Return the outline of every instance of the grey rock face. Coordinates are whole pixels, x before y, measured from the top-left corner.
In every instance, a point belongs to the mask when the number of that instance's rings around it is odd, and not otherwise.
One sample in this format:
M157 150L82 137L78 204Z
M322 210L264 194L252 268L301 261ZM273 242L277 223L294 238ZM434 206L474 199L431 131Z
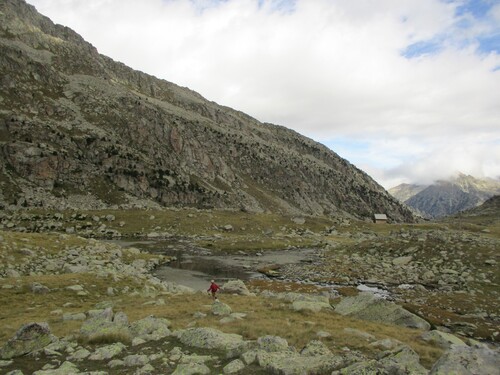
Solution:
M394 324L414 328L429 330L431 325L423 319L411 313L400 306L369 293L361 293L357 296L344 298L334 309L339 314L367 320Z

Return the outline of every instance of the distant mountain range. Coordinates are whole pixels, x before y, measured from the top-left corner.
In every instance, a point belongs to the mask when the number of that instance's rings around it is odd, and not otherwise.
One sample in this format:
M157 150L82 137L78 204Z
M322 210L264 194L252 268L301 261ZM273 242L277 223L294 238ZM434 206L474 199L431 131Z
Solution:
M71 29L54 23L23 0L0 1L0 209L12 210L33 207L60 209L85 209L145 207L161 206L233 209L254 212L274 212L292 215L310 214L352 217L369 220L376 213L385 213L393 221L413 222L415 218L412 212L366 174L324 146L285 127L260 122L246 114L207 100L194 91L132 69L103 55Z
M420 215L426 218L438 218L450 215L479 206L491 197L500 194L500 181L489 178L482 179L460 173L455 177L448 180L440 180L430 185L405 184L401 184L388 190L390 194L409 206Z

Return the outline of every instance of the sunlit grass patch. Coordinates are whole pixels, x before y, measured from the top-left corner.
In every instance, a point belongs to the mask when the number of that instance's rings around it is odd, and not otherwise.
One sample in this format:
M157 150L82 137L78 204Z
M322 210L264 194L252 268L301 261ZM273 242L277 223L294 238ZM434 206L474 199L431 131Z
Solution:
M257 292L266 290L279 293L284 292L309 293L321 293L322 291L326 291L329 289L313 284L307 284L292 282L281 281L277 280L261 279L254 279L247 282L246 284L249 289Z
M263 251L270 251L287 249L292 248L310 248L324 246L315 239L301 238L286 239L284 238L271 238L265 237L225 235L224 238L207 240L196 241L196 245L219 252L223 252L232 253L240 251L247 253L253 253Z

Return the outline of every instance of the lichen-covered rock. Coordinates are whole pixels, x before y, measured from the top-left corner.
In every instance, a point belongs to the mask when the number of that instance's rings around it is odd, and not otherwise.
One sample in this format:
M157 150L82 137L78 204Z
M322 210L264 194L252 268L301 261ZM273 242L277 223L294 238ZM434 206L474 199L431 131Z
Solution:
M244 363L241 360L237 359L236 359L226 365L223 369L223 373L227 375L228 374L235 374L241 371L246 367Z
M35 375L72 375L79 374L80 372L77 366L69 361L65 361L59 368L55 369L44 370L36 371L32 374Z
M271 352L259 351L257 358L258 364L270 373L275 374L292 375L315 374L327 374L338 368L343 366L345 361L342 357L332 355L310 356L302 356L292 352Z
M120 343L115 343L115 344L104 346L97 349L87 358L90 360L94 360L98 361L103 360L108 360L113 358L121 353L126 347L124 344Z
M230 306L218 300L217 300L212 304L211 309L212 314L220 316L224 316L229 315L233 312Z
M134 322L130 325L130 329L132 336L142 338L148 340L157 340L169 336L171 333L169 327L171 324L169 320L162 318L157 318L153 316L148 317Z
M47 323L43 322L44 323L29 323L22 326L16 333L0 350L0 359L9 359L40 350L52 343L56 339L51 333L50 329Z
M259 337L257 341L258 348L266 352L281 352L289 349L287 340L278 336L273 336L269 335L267 336Z
M182 363L184 364L179 364L176 369L172 374L173 375L207 375L211 373L210 368L204 364L202 363Z
M387 374L382 364L379 363L375 360L370 360L368 361L362 361L354 363L346 367L332 373L332 375L383 375Z
M124 366L131 367L138 367L143 366L149 363L149 359L147 355L130 355L123 358L123 360Z
M312 356L331 355L332 353L328 347L322 342L318 340L314 340L312 341L311 341L304 347L300 353L303 356Z
M6 375L24 375L24 373L20 370L16 370L18 369L11 371L5 374Z
M381 355L378 361L390 374L395 373L418 375L427 375L428 371L419 363L420 358L417 353L407 346L404 345L391 351L385 352Z
M183 344L193 347L208 349L223 350L231 353L235 353L240 349L243 351L245 343L241 335L233 334L228 334L212 328L188 328L190 329L176 331L175 334Z
M449 333L444 332L436 330L432 330L421 335L421 338L426 341L434 343L441 347L441 348L448 349L453 345L466 346L465 342L464 342L459 338Z
M414 314L406 310L402 307L386 300L371 293L365 292L353 297L346 297L335 307L335 311L340 314L366 320L399 325L407 327L429 330L431 325L428 322Z
M67 359L71 361L79 361L83 360L87 358L91 355L91 352L84 348L80 348L70 355Z
M500 353L498 350L494 350L484 347L471 347L459 345L452 345L450 349L444 353L442 357L435 363L430 372L430 375L460 375L483 374L499 374L500 364Z

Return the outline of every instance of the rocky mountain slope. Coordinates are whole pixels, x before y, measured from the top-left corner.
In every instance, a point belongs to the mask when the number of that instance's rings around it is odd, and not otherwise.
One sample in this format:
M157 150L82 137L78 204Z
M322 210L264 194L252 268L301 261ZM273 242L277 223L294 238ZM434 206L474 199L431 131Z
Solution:
M449 180L441 180L427 186L423 185L403 184L397 186L389 189L389 193L415 210L423 216L429 218L436 218L446 216L478 206L494 195L500 194L500 181L491 179L479 179L469 175L461 174Z
M6 0L0 4L0 185L0 207L11 209L28 207L97 209L109 207L188 206L203 208L232 208L258 212L267 211L286 213L327 214L368 218L376 212L385 213L394 221L413 221L412 213L363 172L325 147L284 127L259 122L245 114L209 101L192 91L132 69L103 55L69 28L54 24L22 0Z
M463 212L462 215L465 216L495 216L500 219L500 195L497 195L490 198L479 206Z

